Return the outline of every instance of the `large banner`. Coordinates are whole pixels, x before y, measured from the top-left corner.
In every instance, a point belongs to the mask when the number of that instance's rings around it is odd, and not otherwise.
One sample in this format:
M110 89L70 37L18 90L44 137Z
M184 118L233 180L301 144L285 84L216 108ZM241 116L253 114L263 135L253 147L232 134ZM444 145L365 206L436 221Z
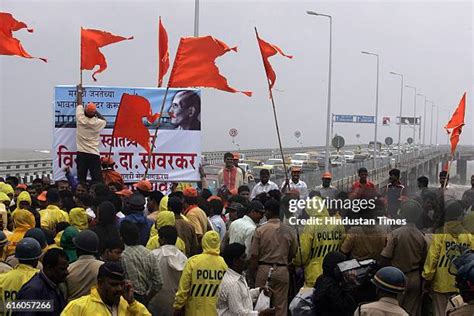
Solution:
M169 89L159 130L155 140L154 136L156 121L153 125L148 122L147 118L143 118L141 122L150 130L150 140L155 142L155 148L150 160L150 168L147 178L155 182L200 181L198 168L201 162L201 139L200 90L192 89ZM125 181L129 183L138 181L143 177L148 161L148 153L139 145L135 142L125 138L112 138L113 129L121 98L124 93L145 97L150 102L153 114L160 111L166 88L131 88L84 86L83 103L94 102L98 110L107 120L106 128L100 133L100 150L101 156L107 156L112 145L111 155L115 162L115 168L123 177ZM53 174L54 180L65 179L64 168L69 166L75 176L76 172L76 86L57 86L55 90L53 148Z

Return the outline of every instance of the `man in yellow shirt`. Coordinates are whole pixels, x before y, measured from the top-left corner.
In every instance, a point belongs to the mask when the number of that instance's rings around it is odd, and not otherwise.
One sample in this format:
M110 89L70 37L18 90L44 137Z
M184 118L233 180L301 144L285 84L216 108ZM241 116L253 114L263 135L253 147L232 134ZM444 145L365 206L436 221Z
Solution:
M53 232L55 232L56 224L60 222L69 222L69 217L68 213L60 209L61 204L60 203L60 197L59 193L57 189L49 189L46 194L47 204L47 208L40 211L41 227L51 230Z
M214 231L208 231L202 239L203 253L192 257L187 261L181 276L174 303L175 315L180 315L184 306L186 316L199 316L204 315L208 316L217 315L217 311L216 306L219 286L227 268L225 261L219 254L220 250L220 237L218 233Z
M17 294L23 285L31 279L39 270L35 268L42 253L41 247L38 241L32 238L26 237L21 240L17 245L15 251L15 257L19 260L19 264L13 269L0 275L0 284L1 304L2 308L8 302L16 300Z
M125 281L124 270L119 262L107 262L100 266L97 278L97 287L92 288L90 294L79 298L70 302L65 308L61 314L62 316L91 315L115 315L119 316L132 315L151 315L144 305L135 300L133 294L133 286L129 281Z

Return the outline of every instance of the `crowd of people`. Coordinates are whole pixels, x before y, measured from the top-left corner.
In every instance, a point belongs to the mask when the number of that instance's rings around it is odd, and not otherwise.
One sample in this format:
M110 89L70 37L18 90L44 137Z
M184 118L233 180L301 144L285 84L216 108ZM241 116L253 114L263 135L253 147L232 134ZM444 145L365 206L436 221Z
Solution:
M474 217L471 211L474 201L474 175L471 179L472 187L457 201L449 185L446 172L440 172L440 187L429 187L427 177L419 177L416 193L400 183L400 170L390 170L388 184L380 190L367 178L367 169L359 169L359 179L347 193L331 186L331 173L324 173L321 187L310 189L299 180L300 169L292 169L291 178L280 188L272 184L266 169L261 170L260 181L253 189L233 178L243 176L230 161L223 169L219 192L214 196L202 181L197 188L185 183L176 184L167 195L155 190L149 181L141 180L130 189L111 175L113 159L101 159L105 172L97 183L79 182L67 172L67 179L51 183L38 179L28 186L14 177L0 178L0 291L2 306L20 300L52 300L52 315L286 315L300 288L311 288L312 311L317 315L444 315L449 312L454 315L472 315L474 299L474 260L467 260L453 272L453 262L473 248ZM390 218L406 220L403 225L378 225L324 224L290 225L290 217L305 219L315 218L362 219ZM375 208L369 203L358 212L339 206L309 203L295 211L290 208L291 201L307 195L309 200L340 199L346 201L375 200ZM373 259L366 272L359 274L353 267L348 274L342 264L352 259L363 265L364 260ZM254 305L260 294L270 297L270 304L264 309L254 312Z
M261 169L258 183L251 189L247 184L249 177L238 167L238 156L229 152L224 155L224 166L218 175L218 192L208 190L205 172L200 167L201 181L196 185L175 182L168 192L159 192L146 178L128 186L115 168L112 157L99 157L99 138L106 121L94 104L82 105L82 87L78 85L77 128L77 178L66 168L64 179L54 182L38 178L28 185L12 175L0 181L0 307L3 314L36 315L40 307L50 315L224 315L359 315L474 315L474 211L474 175L470 178L472 187L459 198L449 185L449 174L443 170L439 175L439 186L430 186L428 177L418 177L418 188L407 188L400 182L400 169L390 169L387 186L378 187L369 180L367 168L358 169L359 180L346 192L333 187L331 172L323 173L321 186L313 189L300 179L301 169L292 167L289 177L280 186L273 182L267 169ZM40 306L30 304L42 300Z

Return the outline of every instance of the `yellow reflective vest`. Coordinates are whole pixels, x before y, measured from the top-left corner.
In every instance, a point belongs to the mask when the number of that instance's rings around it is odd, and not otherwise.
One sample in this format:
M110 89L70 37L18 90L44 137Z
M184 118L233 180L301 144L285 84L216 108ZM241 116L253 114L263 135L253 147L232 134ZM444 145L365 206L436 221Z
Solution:
M16 300L17 294L23 285L29 281L39 270L27 265L19 263L14 269L0 275L0 284L1 302L2 306L5 306L6 302Z
M474 250L474 237L463 229L461 222L457 221L450 221L445 224L442 232L433 234L433 239L429 248L422 275L425 280L433 280L433 291L441 293L458 292L458 290L455 286L455 276L450 274L448 271L452 258L458 251L452 251L446 254L446 250L451 246L456 244L464 246Z
M96 288L92 287L90 295L83 296L70 302L61 313L61 316L95 315L112 316L111 312L102 300ZM135 300L131 305L121 296L118 308L118 316L147 315L151 315L151 314L144 305Z
M214 231L208 231L203 238L203 254L193 256L187 262L181 276L173 307L176 310L180 310L184 307L186 316L200 316L204 315L209 316L217 315L217 311L216 306L219 286L227 268L227 266L223 258L219 256L220 238L219 234Z
M316 196L309 201L306 210L312 220L318 219L321 223L315 223L306 224L300 236L300 246L293 263L298 266L304 266L305 278L305 286L312 288L316 280L323 272L322 265L325 255L330 252L339 251L345 234L345 230L343 225L332 225L330 219L335 220L335 217L330 217L326 207L321 207L324 200Z

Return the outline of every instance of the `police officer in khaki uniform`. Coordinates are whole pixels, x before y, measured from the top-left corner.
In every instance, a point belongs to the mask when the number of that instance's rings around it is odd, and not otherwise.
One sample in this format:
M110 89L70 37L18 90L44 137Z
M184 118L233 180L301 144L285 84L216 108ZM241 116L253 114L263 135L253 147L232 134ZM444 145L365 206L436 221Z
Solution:
M271 287L274 291L272 297L272 304L275 308L275 316L287 316L288 306L289 274L287 265L294 259L297 249L297 244L296 235L292 228L282 223L279 218L280 210L280 203L272 199L265 203L266 215L268 222L257 228L253 237L250 252L250 272L252 276L256 274L256 287L261 287L265 285L270 268L274 268L271 280Z
M354 316L362 315L365 316L385 315L396 316L408 316L409 314L401 307L399 305L397 298L398 295L403 292L406 286L406 278L402 271L392 266L388 266L378 270L371 282L375 284L377 293L378 301L366 304L359 305L359 306L354 313Z
M399 216L406 220L407 224L400 227L388 234L387 243L381 254L382 256L382 265L389 264L403 271L407 279L407 284L406 289L403 294L399 296L400 305L411 315L421 315L421 296L422 292L421 283L421 272L427 253L427 246L423 235L415 225L422 213L421 205L416 200L409 200L401 204Z

